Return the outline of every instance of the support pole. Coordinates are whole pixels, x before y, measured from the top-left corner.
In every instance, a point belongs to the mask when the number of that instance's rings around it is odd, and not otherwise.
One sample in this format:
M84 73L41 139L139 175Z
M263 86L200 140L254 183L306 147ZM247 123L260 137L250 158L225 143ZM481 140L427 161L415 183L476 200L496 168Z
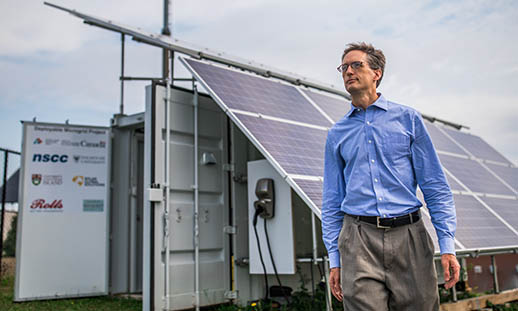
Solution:
M451 289L452 290L452 294L453 302L457 302L458 300L456 288L455 284Z
M166 94L165 98L166 124L165 162L165 173L164 196L164 219L163 223L164 227L164 239L165 261L164 265L165 269L165 274L164 278L165 284L165 291L164 295L165 301L165 310L170 310L170 283L171 279L170 272L170 230L169 226L170 220L169 218L170 204L170 136L171 100L171 94L169 78L166 78Z
M124 74L125 54L125 36L122 32L121 35L121 79L120 102L120 115L124 115Z
M8 158L9 153L8 150L4 150L4 166L3 177L2 198L2 207L0 223L0 277L1 275L2 260L3 254L3 238L4 220L5 208L6 198L7 180Z
M198 155L198 92L197 87L195 81L193 81L193 87L194 95L193 99L194 117L194 182L194 243L195 277L195 310L198 311L200 310L200 298L199 291L200 279L199 272L200 268L199 255L199 199L198 168L199 164Z
M329 274L330 276L329 261L327 257L326 257L324 261L325 276L326 290L326 311L332 311L332 303L331 290L329 284Z
M311 217L312 235L312 246L313 260L313 264L315 265L319 264L317 262L317 239L316 228L315 219L315 215L311 210Z
M495 255L491 255L491 263L493 271L493 272L494 290L495 294L497 294L500 292L499 287L497 273L497 267L496 262Z
M163 21L163 27L161 33L163 35L167 36L171 36L171 31L169 25L169 0L164 0ZM164 48L163 51L162 73L162 76L165 80L169 75L169 50L168 50Z

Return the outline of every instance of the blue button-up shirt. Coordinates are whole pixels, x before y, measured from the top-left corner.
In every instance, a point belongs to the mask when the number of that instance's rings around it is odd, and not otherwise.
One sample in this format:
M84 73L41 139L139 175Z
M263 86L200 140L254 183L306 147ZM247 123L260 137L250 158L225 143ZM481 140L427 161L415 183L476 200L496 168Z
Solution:
M355 215L394 217L414 212L423 205L416 196L416 188L418 184L424 195L438 238L441 253L455 253L454 238L456 226L456 214L452 194L429 135L420 114L411 108L388 101L379 93L379 98L365 110L352 106L350 111L329 130L326 142L323 193L322 220L323 239L328 251L331 268L340 266L340 257L338 249L338 238L343 222L344 213Z

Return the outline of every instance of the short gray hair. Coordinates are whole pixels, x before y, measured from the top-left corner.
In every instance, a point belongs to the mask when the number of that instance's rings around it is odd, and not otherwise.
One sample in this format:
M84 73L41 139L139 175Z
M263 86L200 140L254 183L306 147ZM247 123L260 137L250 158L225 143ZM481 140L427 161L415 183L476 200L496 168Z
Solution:
M349 43L344 51L342 55L341 62L346 55L348 53L355 50L361 51L367 54L367 59L369 67L374 70L379 69L381 70L381 75L380 79L376 82L376 88L380 84L384 74L384 69L386 61L385 57L382 51L378 49L374 48L373 44L369 44L364 42L360 42L356 43Z

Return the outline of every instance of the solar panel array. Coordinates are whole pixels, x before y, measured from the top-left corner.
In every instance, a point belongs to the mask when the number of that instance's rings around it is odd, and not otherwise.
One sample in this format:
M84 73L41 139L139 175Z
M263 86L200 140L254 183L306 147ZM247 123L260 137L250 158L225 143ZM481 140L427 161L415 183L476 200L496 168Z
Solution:
M335 122L341 119L350 108L350 102L334 95L315 91L253 74L197 60L181 58L182 62L227 114L239 127L319 217L322 204L322 190L324 147L327 131ZM455 129L426 121L426 125L438 153L454 196L458 218L456 244L457 250L518 246L518 168L478 136L465 133ZM425 225L430 232L437 250L437 241L428 213L424 210Z

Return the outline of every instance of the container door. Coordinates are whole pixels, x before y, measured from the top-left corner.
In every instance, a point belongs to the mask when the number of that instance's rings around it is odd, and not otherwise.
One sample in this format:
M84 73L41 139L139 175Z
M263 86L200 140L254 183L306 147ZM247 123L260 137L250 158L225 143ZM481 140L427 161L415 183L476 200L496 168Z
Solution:
M165 111L165 87L154 85L147 88L145 156L145 189L153 185L162 189L165 181L165 161L170 162L170 194L165 194L170 196L169 231L169 239L165 238L166 220L164 212L164 200L150 202L148 192L144 210L144 308L150 310L162 310L169 299L169 310L178 310L194 307L195 301L194 217L194 166L198 165L200 259L199 260L199 297L201 307L225 302L225 293L230 287L230 277L228 244L229 238L224 232L224 227L228 222L228 181L224 166L227 161L227 120L225 115L208 96L198 96L198 155L194 158L194 122L193 93L188 91L172 89L170 116L171 120L170 142L166 142ZM165 247L168 242L170 247L170 260L166 264ZM170 143L170 158L165 159L165 144ZM169 292L165 292L167 278L169 278ZM166 276L165 265L169 265L169 272ZM149 260L150 265L145 264Z

